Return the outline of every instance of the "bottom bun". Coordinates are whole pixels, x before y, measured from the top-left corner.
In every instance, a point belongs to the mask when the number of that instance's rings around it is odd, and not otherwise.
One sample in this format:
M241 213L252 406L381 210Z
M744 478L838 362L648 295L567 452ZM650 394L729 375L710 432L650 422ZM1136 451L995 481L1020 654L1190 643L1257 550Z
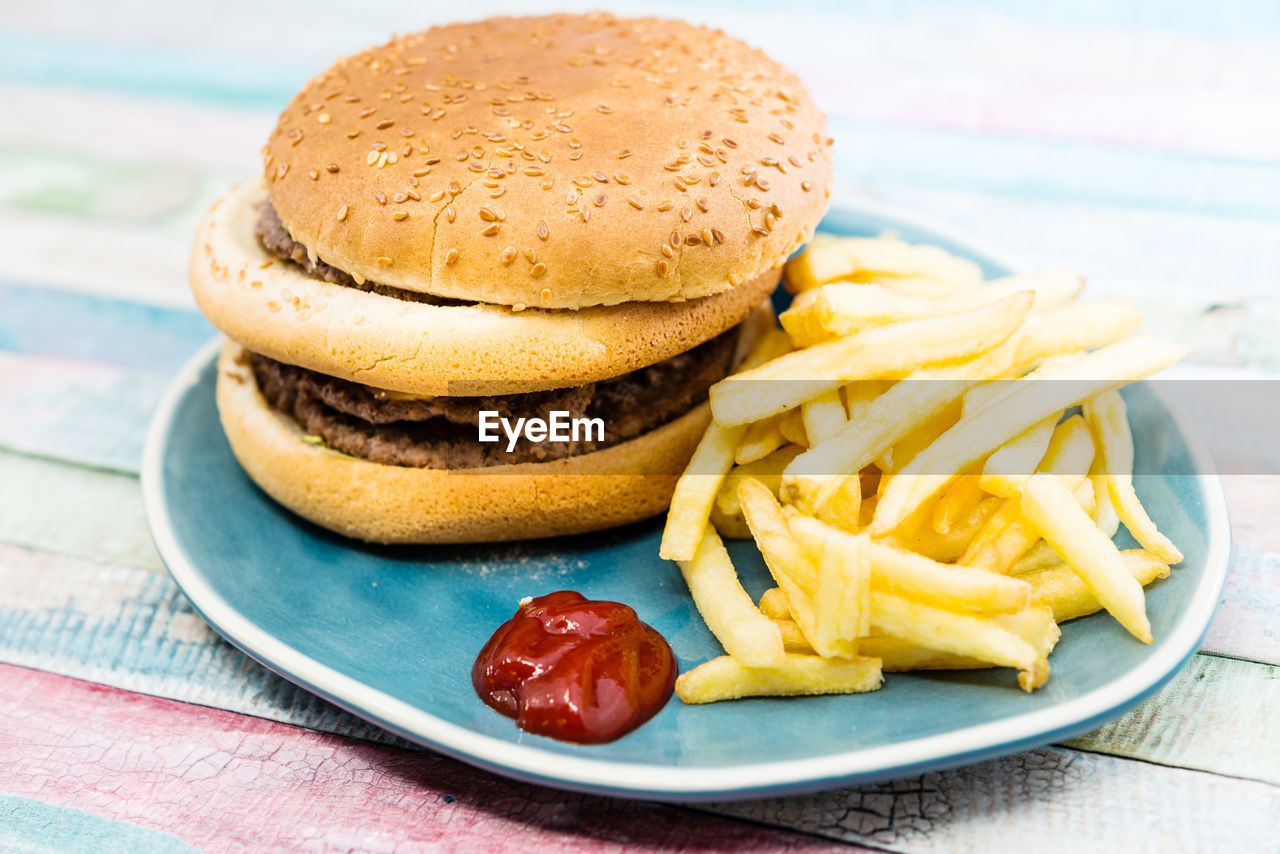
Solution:
M379 543L458 543L538 538L600 530L651 517L667 508L674 485L709 423L709 407L704 403L679 418L635 439L598 451L544 463L528 463L464 470L414 468L379 464L304 441L304 433L294 420L269 406L258 389L246 349L229 341L220 354L216 398L223 426L235 456L248 475L273 499L307 520L346 536Z

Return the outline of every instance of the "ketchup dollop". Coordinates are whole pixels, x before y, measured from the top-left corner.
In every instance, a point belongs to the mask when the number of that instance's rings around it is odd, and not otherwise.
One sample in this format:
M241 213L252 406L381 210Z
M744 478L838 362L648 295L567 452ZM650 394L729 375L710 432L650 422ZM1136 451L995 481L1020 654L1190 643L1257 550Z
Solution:
M478 655L472 671L473 686L485 703L506 716L515 718L520 729L563 740L584 743L605 743L625 735L655 715L672 696L677 667L669 645L659 633L639 620L633 609L618 602L588 600L575 591L560 591L523 601L515 615L497 630Z

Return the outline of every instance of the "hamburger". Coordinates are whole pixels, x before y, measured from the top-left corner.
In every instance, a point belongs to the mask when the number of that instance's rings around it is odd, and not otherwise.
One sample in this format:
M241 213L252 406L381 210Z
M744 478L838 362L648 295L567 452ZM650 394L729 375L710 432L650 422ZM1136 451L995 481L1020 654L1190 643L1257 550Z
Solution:
M732 370L772 317L768 305L786 257L809 239L828 204L831 168L823 117L797 79L760 52L720 32L675 21L594 14L495 19L431 28L341 60L308 82L288 105L263 149L263 177L235 188L213 205L198 227L189 276L200 310L229 338L218 360L217 403L228 442L246 474L275 500L305 518L346 536L383 543L491 541L577 533L636 521L661 511L708 422L707 389ZM576 426L557 441L538 438L557 417Z

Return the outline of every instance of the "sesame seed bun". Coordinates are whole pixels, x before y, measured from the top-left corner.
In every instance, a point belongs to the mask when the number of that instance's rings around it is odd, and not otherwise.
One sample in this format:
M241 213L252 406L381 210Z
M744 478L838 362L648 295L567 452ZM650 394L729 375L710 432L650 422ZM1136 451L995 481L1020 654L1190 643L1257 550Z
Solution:
M780 268L718 295L679 303L633 303L571 311L525 310L489 305L431 305L363 291L311 277L298 266L269 256L254 235L256 206L267 194L260 180L237 187L210 209L197 231L188 274L199 307L218 329L258 353L335 377L398 392L437 396L500 394L577 385L612 378L682 353L741 322L775 289Z
M494 19L434 28L349 57L311 80L286 108L264 151L264 171L273 204L289 234L328 264L364 280L444 297L511 306L571 308L706 297L758 279L777 267L811 235L826 208L832 173L823 118L798 80L764 55L719 31L674 21L593 14Z
M378 543L421 543L498 541L555 536L598 530L647 518L666 509L677 477L676 470L688 461L710 419L706 403L654 431L603 450L546 463L529 463L468 470L443 470L378 464L306 442L297 422L269 406L258 389L245 349L229 341L218 359L217 402L222 424L234 455L249 476L273 499L306 519L345 536Z

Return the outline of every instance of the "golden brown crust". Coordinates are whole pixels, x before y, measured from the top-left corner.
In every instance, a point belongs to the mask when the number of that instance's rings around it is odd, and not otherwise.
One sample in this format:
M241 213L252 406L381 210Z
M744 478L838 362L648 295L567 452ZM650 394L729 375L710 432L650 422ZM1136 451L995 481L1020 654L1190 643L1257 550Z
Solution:
M304 442L298 423L268 406L258 389L244 349L229 341L218 360L217 401L222 423L235 457L253 480L275 500L306 519L346 536L379 543L426 543L500 541L581 533L615 526L654 516L667 506L680 469L692 453L710 418L705 403L682 417L636 439L604 450L551 462L454 471L382 465Z
M217 328L257 353L340 378L398 392L442 396L500 394L576 385L617 376L686 351L744 320L775 288L780 269L716 296L679 303L635 303L570 311L527 310L520 312L494 305L441 306L410 302L324 282L309 276L297 266L269 256L254 237L255 204L266 196L260 180L238 187L211 208L197 232L190 264L190 282L201 310Z
M826 207L832 173L824 120L799 80L764 55L719 31L661 19L627 19L595 14L493 19L434 28L346 58L310 81L285 110L264 151L264 171L276 209L292 236L329 264L372 281L448 297L502 304L563 308L707 296L774 269L813 232Z

